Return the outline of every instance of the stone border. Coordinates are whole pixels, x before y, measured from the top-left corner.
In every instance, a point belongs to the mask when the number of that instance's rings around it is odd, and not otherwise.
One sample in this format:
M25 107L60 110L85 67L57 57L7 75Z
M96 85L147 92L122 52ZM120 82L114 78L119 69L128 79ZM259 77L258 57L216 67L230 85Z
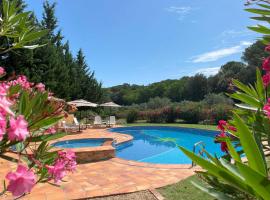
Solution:
M154 197L158 200L165 200L165 199L156 189L152 188L152 189L147 190L154 195Z

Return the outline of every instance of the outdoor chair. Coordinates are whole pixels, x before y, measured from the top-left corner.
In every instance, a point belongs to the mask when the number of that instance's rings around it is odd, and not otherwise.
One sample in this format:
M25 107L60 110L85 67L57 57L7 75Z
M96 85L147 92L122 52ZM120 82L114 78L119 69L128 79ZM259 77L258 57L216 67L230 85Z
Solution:
M77 118L75 116L73 119L76 126L77 126L82 130L86 129L86 126L84 124L80 124Z
M108 124L107 124L109 127L117 125L116 124L116 120L115 116L110 116L108 122Z
M64 129L66 133L73 132L78 132L79 131L79 127L77 125L73 124L67 124L66 121L62 121L62 124Z
M94 126L97 127L101 127L103 123L102 124L102 120L100 116L95 116L94 121Z

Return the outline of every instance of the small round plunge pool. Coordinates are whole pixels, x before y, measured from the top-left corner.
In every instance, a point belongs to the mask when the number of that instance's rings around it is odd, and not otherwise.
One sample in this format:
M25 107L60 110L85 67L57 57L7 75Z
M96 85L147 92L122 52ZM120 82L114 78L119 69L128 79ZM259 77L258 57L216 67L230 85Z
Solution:
M52 144L52 146L60 148L78 148L91 147L95 147L102 146L106 139L98 138L97 139L93 138L88 138L86 139L76 139L61 141L57 142Z

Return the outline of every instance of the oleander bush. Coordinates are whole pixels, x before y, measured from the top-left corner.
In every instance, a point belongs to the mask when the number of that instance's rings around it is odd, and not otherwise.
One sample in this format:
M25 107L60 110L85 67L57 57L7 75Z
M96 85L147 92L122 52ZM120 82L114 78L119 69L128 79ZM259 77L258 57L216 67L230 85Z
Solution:
M76 165L75 156L74 152L70 151L53 150L49 143L51 141L63 137L66 133L57 132L54 127L64 116L65 103L61 101L57 101L50 92L45 90L45 85L38 83L37 84L29 82L25 76L21 75L14 77L7 77L5 69L0 66L0 77L2 81L0 81L0 157L8 162L15 162L18 168L14 171L11 171L6 175L5 180L0 180L3 184L3 190L0 195L4 195L6 192L10 192L14 198L18 198L30 192L37 183L42 183L54 181L55 184L59 184L67 173L75 171ZM1 0L0 31L0 54L15 51L20 48L31 49L40 47L40 45L33 43L47 32L46 30L40 30L34 26L31 20L29 12L19 12L17 5L18 2L14 0Z

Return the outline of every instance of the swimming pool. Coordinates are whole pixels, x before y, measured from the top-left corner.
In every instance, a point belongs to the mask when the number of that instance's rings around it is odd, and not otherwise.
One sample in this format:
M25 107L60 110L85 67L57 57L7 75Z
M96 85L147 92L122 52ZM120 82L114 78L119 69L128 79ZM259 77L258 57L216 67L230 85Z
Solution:
M205 147L208 152L214 155L215 153L218 157L224 154L220 148L220 144L214 143L214 136L220 132L215 131L211 131L196 129L169 127L122 127L120 128L113 128L109 131L133 135L133 141L132 141L115 146L117 151L116 153L117 157L129 160L133 160L143 162L159 164L190 164L191 160L183 153L178 149L177 145L182 146L192 151L194 144L201 141L205 144ZM167 138L171 138L165 141L163 140ZM172 138L175 142L170 141ZM196 151L200 150L198 147Z
M61 141L52 144L52 146L53 146L61 148L76 148L91 147L102 146L105 141L105 139L94 139L90 138L92 139L76 139Z

